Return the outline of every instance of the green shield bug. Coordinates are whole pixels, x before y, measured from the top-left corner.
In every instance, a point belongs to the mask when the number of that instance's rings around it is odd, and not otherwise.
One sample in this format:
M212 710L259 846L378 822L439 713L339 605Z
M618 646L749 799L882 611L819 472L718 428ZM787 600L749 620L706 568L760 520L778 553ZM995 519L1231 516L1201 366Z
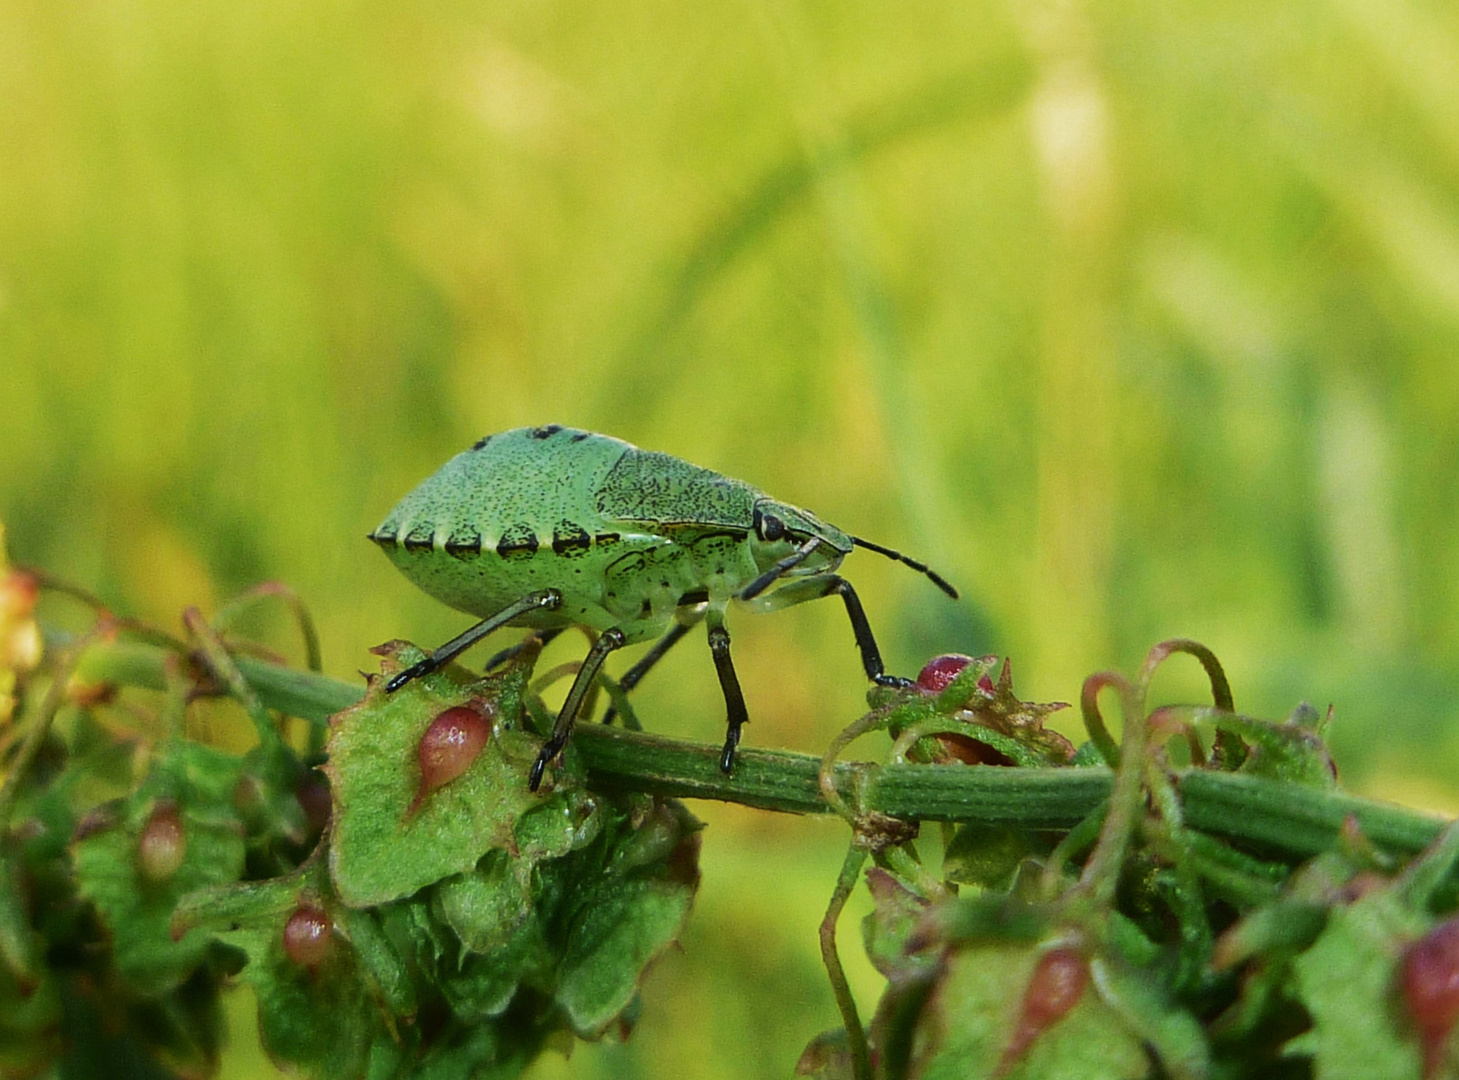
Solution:
M766 612L834 594L843 599L867 677L882 686L907 687L911 681L887 674L857 593L835 570L856 545L912 566L956 600L957 590L921 562L846 533L749 485L665 454L645 451L614 438L549 424L486 436L408 493L369 537L410 580L436 599L483 620L386 683L388 693L442 665L505 624L533 628L544 638L576 625L598 632L529 777L532 791L539 787L545 767L565 747L583 700L610 651L658 638L656 647L624 676L621 685L628 690L697 622L703 620L727 708L727 733L719 766L728 774L748 712L731 659L725 612L731 600Z

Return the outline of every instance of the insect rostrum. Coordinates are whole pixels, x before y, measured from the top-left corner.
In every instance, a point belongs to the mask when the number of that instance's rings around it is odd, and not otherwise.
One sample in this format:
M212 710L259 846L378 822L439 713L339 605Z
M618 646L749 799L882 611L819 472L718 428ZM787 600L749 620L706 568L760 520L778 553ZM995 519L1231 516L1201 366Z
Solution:
M642 450L615 438L552 425L487 435L408 493L370 537L411 581L446 604L483 620L386 684L389 692L444 664L494 630L509 624L549 632L582 625L598 632L529 778L537 790L546 766L565 746L587 691L610 651L658 637L672 645L685 628L703 620L729 714L720 768L729 773L747 712L731 658L725 611L733 599L756 611L772 611L833 594L843 598L867 677L880 685L905 686L909 680L888 675L858 597L849 582L834 572L855 545L873 550L922 572L954 599L957 590L920 562L846 533L745 483L664 454ZM648 667L641 663L624 683L636 685ZM667 649L656 649L645 660L655 662Z

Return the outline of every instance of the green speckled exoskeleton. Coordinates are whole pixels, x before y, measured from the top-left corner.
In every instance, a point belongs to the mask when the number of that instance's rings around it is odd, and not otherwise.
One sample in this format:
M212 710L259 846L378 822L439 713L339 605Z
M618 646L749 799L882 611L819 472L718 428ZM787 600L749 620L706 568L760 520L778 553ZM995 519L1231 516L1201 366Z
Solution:
M719 765L730 773L747 710L731 658L725 613L732 600L759 611L772 611L833 594L843 598L868 679L885 686L907 686L910 680L888 675L856 592L835 570L856 545L900 561L925 574L953 599L957 590L920 562L846 533L745 483L661 453L645 451L614 438L549 424L486 436L408 493L370 537L411 581L446 604L483 620L388 682L387 693L442 665L491 632L505 625L535 628L543 638L575 625L598 632L529 777L536 791L546 766L565 746L585 697L609 652L658 637L660 643L620 680L627 691L697 622L703 620L727 707L727 733Z

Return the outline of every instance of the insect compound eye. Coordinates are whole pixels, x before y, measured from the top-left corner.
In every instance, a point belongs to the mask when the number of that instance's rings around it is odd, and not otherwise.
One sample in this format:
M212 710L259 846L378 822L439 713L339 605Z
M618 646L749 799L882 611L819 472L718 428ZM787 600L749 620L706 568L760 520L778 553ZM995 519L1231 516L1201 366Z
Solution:
M761 515L758 520L757 527L758 534L762 540L769 542L780 540L785 536L785 526L782 520L773 515Z

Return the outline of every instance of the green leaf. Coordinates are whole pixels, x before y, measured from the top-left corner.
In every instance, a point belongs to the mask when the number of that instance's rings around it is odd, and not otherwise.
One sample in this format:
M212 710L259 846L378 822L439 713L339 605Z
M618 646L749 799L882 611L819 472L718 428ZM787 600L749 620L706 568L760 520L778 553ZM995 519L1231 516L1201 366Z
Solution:
M408 968L382 928L376 912L356 910L341 906L331 912L354 949L360 963L361 973L367 980L374 996L383 1002L394 1017L413 1017L417 1011L417 998Z
M873 867L866 872L866 883L874 904L874 910L863 919L862 927L864 944L869 958L878 971L889 978L901 975L915 975L929 972L939 959L933 954L920 955L908 952L908 941L920 925L928 909L928 902L907 888L891 873L880 867Z
M943 875L948 881L997 889L1008 889L1024 860L1036 855L1046 855L1051 846L1029 830L971 823L959 827L944 851Z
M528 951L525 934L518 940L524 942L489 956L470 954L463 957L456 969L440 980L440 988L457 1019L469 1024L497 1018L508 1010L521 984L522 955Z
M1257 956L1267 956L1284 951L1304 949L1316 939L1326 924L1329 910L1326 905L1291 897L1282 897L1252 910L1224 932L1219 941L1216 956L1219 966L1229 967Z
M793 1076L809 1080L854 1080L854 1068L852 1054L846 1031L840 1028L819 1034L807 1045L796 1065Z
M373 679L365 701L334 716L328 750L333 806L330 868L338 895L350 906L367 906L399 899L444 878L470 871L487 850L513 848L517 821L528 809L551 799L551 791L534 794L527 789L527 771L538 753L541 740L520 730L521 698L530 667L518 663L492 679L471 681L457 668L416 679L394 694L384 694L383 681L422 654L412 648L395 644L381 648L383 677ZM492 717L490 737L465 772L417 800L422 782L417 754L421 737L439 713L473 699L489 704ZM563 769L553 774L560 791L566 782ZM570 819L576 808L563 803Z
M522 859L533 862L560 857L590 844L598 835L602 827L602 817L597 799L581 788L560 788L522 812L512 829L516 852Z
M30 1076L39 1074L59 1055L59 1031L63 1016L63 1005L54 974L48 974L37 984L22 986L7 968L0 967L0 1075Z
M1210 1054L1204 1030L1193 1015L1170 999L1156 971L1148 968L1136 968L1111 957L1095 957L1091 962L1091 975L1099 996L1122 1023L1126 1031L1153 1050L1166 1074L1174 1080L1199 1080L1210 1075Z
M419 1062L393 1075L412 1080L513 1080L521 1074L539 1051L544 1039L544 1029L537 1025L484 1024L457 1028L447 1033L446 1037L435 1040Z
M523 860L510 858L506 852L490 852L473 872L446 879L434 892L435 912L454 931L467 951L489 953L506 948L514 936L531 916L533 904L530 886L530 865Z
M29 987L38 982L41 976L41 941L33 930L23 891L19 851L0 851L0 963L21 987Z
M1317 1080L1417 1080L1421 1073L1422 1055L1417 1037L1395 1024L1394 977L1403 947L1426 932L1432 920L1408 907L1393 889L1380 889L1331 912L1324 932L1294 963L1299 994L1313 1021L1313 1031L1301 1046L1313 1054Z
M998 1076L1018 1080L1131 1080L1147 1076L1150 1065L1137 1034L1099 996L1088 989L1068 1012L1039 1033L1018 1060L998 1069L1023 1015L1023 989L1028 985L1041 950L1015 945L960 948L949 954L938 978L916 1012L907 1077L911 1080L973 1080ZM878 1023L886 1024L895 1011L884 1003ZM884 1027L876 1033L881 1044L892 1034Z
M1336 789L1336 768L1323 737L1329 722L1306 703L1301 703L1286 721L1277 723L1237 714L1215 714L1217 730L1238 734L1248 745L1249 753L1237 771L1322 789Z
M245 852L242 828L230 801L238 775L236 759L196 744L173 743L160 749L151 772L137 793L120 805L115 822L74 843L73 854L78 892L92 902L111 933L116 966L123 979L145 994L158 995L177 987L204 960L209 948L206 935L186 933L175 941L169 930L175 907L182 897L200 888L236 880L242 874ZM141 853L142 839L155 812L166 806L175 807L181 837L175 867L161 877L146 873Z
M572 930L559 968L557 998L575 1031L586 1038L600 1034L632 1001L647 966L677 938L689 910L693 891L688 885L671 881L642 879L611 882L597 890Z
M983 895L967 896L939 904L929 910L922 919L918 937L928 944L972 945L1013 943L1032 944L1049 933L1051 912L1008 895L988 893Z
M377 1042L390 1036L381 1011L369 989L383 981L364 968L349 930L359 931L360 921L345 922L345 911L332 894L322 858L316 857L292 874L278 879L205 890L188 897L177 913L178 928L211 935L241 950L248 960L241 977L255 990L259 1009L259 1031L264 1048L275 1061L302 1076L331 1080L365 1077ZM286 948L286 927L301 908L323 912L332 928L321 959L303 963ZM368 913L357 913L364 919L374 918Z

